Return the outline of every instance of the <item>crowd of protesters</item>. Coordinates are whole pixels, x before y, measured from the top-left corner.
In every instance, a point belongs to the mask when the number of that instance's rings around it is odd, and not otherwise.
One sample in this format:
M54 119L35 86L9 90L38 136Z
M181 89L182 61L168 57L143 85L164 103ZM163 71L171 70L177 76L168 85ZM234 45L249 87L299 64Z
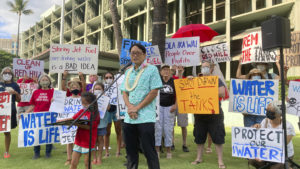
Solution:
M174 80L186 78L191 79L196 78L190 75L184 76L184 67L180 66L161 65L159 70L155 66L145 63L146 51L145 47L139 44L134 44L130 49L130 55L134 66L128 68L125 74L124 80L121 86L122 96L127 107L127 111L124 120L117 118L117 105L109 105L103 118L99 117L97 105L91 107L85 114L86 118L89 119L92 113L94 115L92 143L93 156L92 165L101 165L103 161L103 150L105 150L104 158L109 158L111 128L113 122L117 139L116 152L116 157L121 156L121 148L126 146L127 169L138 169L139 151L142 151L147 160L148 167L151 169L160 169L159 160L164 149L166 150L166 159L172 159L172 152L175 148L174 140L174 128L176 124L181 127L182 135L182 152L190 152L187 143L187 138L188 114L181 114L178 110ZM4 91L9 92L12 96L11 129L16 128L18 117L21 113L42 112L49 111L51 103L55 98L53 98L54 90L51 83L51 79L48 75L44 74L39 77L30 78L26 76L21 78L15 82L13 70L6 66L1 73L0 91ZM205 115L194 114L194 127L193 131L194 141L197 146L196 152L196 158L191 164L196 165L203 162L203 153L205 150L205 144L208 140L207 154L212 152L211 145L213 143L216 149L218 164L218 168L226 168L223 158L223 146L225 142L224 112L219 101L220 109L219 114ZM74 78L68 81L68 71L64 71L62 79L62 90L67 92L67 97L74 98L81 98L82 104L82 109L71 118L74 119L80 115L92 102L96 97L103 93L107 86L113 83L115 76L112 72L104 73L102 82L96 73L89 75L90 84L86 84L85 76L81 73L78 73L78 78ZM67 156L65 165L70 165L70 168L76 168L79 162L80 157L83 153L86 168L88 168L89 136L89 128L85 125L78 125L78 128L74 144L69 144L66 146ZM243 114L244 127L267 128L282 128L281 113L281 102L272 102L267 107L267 112L266 116L260 116ZM271 63L254 63L249 73L242 75L242 65L240 60L236 74L236 78L243 79L257 80L262 79L280 79L280 75L269 73L269 68L273 68ZM20 88L17 83L34 83L38 84L38 89L33 92L30 102L21 102L20 92ZM216 63L212 60L204 60L201 65L201 72L198 76L212 76L218 67ZM287 122L288 150L288 157L292 159L294 154L292 139L295 135L295 131L291 123ZM10 154L9 150L11 141L11 137L10 132L5 132L5 149L4 158L10 158ZM225 97L226 89L225 82L220 79L218 84L219 98ZM264 166L267 162L259 160L253 159L248 161L249 164L257 168ZM160 100L159 112L159 120L156 120L156 104L155 99L158 95ZM40 146L34 146L34 152L33 159L40 159ZM45 157L50 158L53 145L47 143ZM283 164L273 163L269 168L283 168ZM285 67L284 74L286 80L287 76L288 67ZM279 59L276 64L279 71ZM42 95L43 99L39 98Z

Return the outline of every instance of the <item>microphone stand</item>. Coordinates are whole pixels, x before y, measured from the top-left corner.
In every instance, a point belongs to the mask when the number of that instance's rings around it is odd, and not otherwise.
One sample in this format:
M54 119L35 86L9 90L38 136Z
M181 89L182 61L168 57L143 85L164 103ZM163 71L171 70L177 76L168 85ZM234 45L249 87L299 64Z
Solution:
M82 112L70 125L68 128L69 129L82 117L85 113L86 112L90 109L92 105L96 103L98 99L102 97L117 81L124 73L125 69L125 67L123 68L118 72L119 76L105 89L104 88L104 92L103 92L89 105L88 105L87 109ZM88 168L91 169L91 152L92 138L92 134L93 120L94 116L93 113L91 113L90 118L90 123L89 128L90 126L89 141L89 161Z

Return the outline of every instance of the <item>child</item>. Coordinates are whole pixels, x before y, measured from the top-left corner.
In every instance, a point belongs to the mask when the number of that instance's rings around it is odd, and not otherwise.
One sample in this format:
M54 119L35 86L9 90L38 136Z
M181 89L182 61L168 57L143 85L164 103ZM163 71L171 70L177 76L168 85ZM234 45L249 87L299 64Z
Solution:
M80 159L81 155L84 154L85 156L85 160L84 158L85 164L85 168L87 169L89 164L89 160L88 156L89 150L89 139L90 137L89 124L87 125L77 125L78 127L75 139L73 151L72 156L72 160L71 164L70 169L76 169ZM100 121L97 102L95 102L95 104L91 106L87 112L85 112L81 119L86 119L90 120L90 116L92 112L93 114L93 118L92 137L92 143L91 148L92 146L92 151L95 150L95 146L97 133L97 125L98 127ZM76 119L96 98L97 97L93 94L88 92L84 92L81 96L82 104L83 109L82 109L72 117L72 119ZM64 119L67 120L71 120L69 119Z
M97 136L96 147L98 147L97 154L95 150L93 153L94 158L93 160L93 164L100 165L102 164L102 154L104 143L104 136L106 135L107 131L106 126L107 128L108 123L108 119L109 115L107 111L102 119L100 119L100 123L98 126L97 132ZM96 96L100 95L104 90L104 86L103 84L98 82L94 85L93 92ZM108 106L108 110L109 108L111 106Z

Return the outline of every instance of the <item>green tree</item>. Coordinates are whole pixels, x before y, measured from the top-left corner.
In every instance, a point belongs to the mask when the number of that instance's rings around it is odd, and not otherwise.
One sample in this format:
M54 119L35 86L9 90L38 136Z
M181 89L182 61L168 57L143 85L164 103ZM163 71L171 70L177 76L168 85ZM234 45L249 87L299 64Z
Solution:
M34 12L30 9L26 9L27 5L29 1L30 0L12 0L15 2L7 1L8 6L10 7L10 11L18 14L18 24L17 41L17 48L16 55L18 58L19 46L19 40L20 26L20 22L21 16L22 14L27 15L29 15L33 13Z
M12 67L13 59L13 58L16 56L12 54L2 50L0 50L0 72L1 72L3 68L8 66Z

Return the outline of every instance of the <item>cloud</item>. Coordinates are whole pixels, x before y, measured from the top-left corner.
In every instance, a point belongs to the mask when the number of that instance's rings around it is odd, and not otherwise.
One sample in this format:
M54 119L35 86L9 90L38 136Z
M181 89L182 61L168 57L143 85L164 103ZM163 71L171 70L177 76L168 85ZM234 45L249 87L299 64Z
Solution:
M22 15L21 18L20 31L21 33L26 30L35 25L36 22L40 21L40 15L55 4L56 4L60 5L62 0L29 0L29 2L27 6L27 9L31 9L34 13L30 15ZM1 12L0 21L0 38L10 37L13 34L17 34L18 26L18 16L17 14L10 11L8 6L7 3L8 0L1 0L0 3L0 14ZM8 1L12 1L14 0L10 0Z

